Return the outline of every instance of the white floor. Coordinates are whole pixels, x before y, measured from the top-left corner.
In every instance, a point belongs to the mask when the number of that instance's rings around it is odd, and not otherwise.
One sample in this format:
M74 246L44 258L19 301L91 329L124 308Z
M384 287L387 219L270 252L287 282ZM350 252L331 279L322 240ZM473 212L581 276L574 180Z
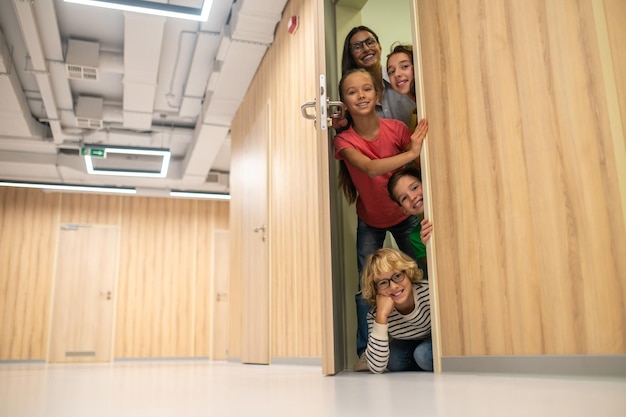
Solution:
M97 417L101 416L122 417L148 416L152 417L245 416L349 417L426 416L466 417L513 416L535 417L548 416L585 417L626 416L626 379L459 374L400 373L377 375L362 373L345 372L335 376L323 376L318 366L274 365L243 365L226 362L188 361L156 361L152 362L118 362L111 364L53 365L37 364L0 364L0 417Z

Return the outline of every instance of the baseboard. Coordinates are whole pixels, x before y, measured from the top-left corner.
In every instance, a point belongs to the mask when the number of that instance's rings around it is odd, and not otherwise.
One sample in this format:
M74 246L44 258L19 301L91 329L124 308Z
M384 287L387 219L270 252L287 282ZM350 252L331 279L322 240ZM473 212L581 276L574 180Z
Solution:
M626 377L626 355L539 355L535 356L483 356L441 357L442 372L500 373L521 374L564 375L593 376Z
M292 365L315 366L322 366L322 359L319 357L271 357L270 363L274 365Z

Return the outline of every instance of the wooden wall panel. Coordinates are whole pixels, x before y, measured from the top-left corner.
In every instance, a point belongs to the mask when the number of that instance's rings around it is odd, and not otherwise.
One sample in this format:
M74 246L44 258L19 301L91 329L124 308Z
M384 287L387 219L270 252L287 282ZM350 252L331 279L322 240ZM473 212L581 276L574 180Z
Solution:
M246 208L240 204L241 184L245 179L242 168L244 164L244 139L256 116L269 101L270 105L269 186L269 219L270 261L271 337L270 356L275 357L319 357L321 353L319 236L311 232L319 229L318 200L317 149L314 129L310 121L303 119L300 113L300 105L315 98L317 87L315 73L314 36L317 29L314 24L314 0L293 0L288 3L277 28L275 41L269 49L233 122L232 134L231 205L231 246L234 254L241 246L242 232L239 227L240 221ZM233 289L241 285L241 258L235 255L231 264ZM288 35L286 19L295 14L300 18L299 29L292 35ZM234 291L231 306L237 311ZM235 349L230 356L238 356Z
M46 359L58 232L60 223L105 224L119 226L121 235L118 250L120 254L119 270L117 274L117 293L113 294L117 315L114 357L209 357L211 327L210 314L211 304L213 231L227 229L229 225L229 203L221 201L184 200L114 196L109 195L45 193L37 190L0 187L0 360L19 360Z
M39 190L0 187L0 360L12 360L45 359L50 321L51 295L60 206L60 195L45 193Z
M122 196L109 195L81 194L63 194L60 223L119 225L121 220L121 205L123 198Z
M140 198L125 199L122 210L122 232L118 289L115 353L116 357L130 358L137 357L187 357L193 355L193 324L195 269L197 203L187 200Z
M591 1L447 1L417 1L426 110L430 123L429 133L433 221L435 225L442 350L443 356L564 354L622 354L626 352L626 257L626 234L623 211L623 193L620 188L608 108Z

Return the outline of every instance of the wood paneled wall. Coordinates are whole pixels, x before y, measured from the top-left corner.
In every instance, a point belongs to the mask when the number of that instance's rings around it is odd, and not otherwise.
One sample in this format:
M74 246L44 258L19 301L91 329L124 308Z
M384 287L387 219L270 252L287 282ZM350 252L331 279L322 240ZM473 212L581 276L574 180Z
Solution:
M318 199L317 149L313 122L303 119L300 113L300 105L316 96L318 82L315 75L315 52L312 48L315 38L314 0L291 0L286 6L282 21L278 23L275 40L268 51L233 122L232 131L232 158L231 243L232 253L237 253L247 232L240 229L245 210L254 210L254 207L242 207L241 200L245 172L241 167L245 165L246 136L261 110L269 102L269 117L270 129L268 160L268 202L269 224L267 232L270 250L270 275L271 324L270 357L321 357L320 296L320 260L319 237L314 231L319 230ZM234 257L231 265L232 277L231 309L234 315L242 309L237 305L233 288L240 288L242 270L241 261L245 254ZM299 16L299 28L292 36L287 33L287 19L294 15ZM237 339L231 338L231 356L238 356Z
M49 194L34 190L6 188L0 186L0 360L41 359L46 357L50 322L51 296L61 198L59 194Z
M429 154L440 313L441 348L443 356L583 354L626 354L626 201L624 131L626 124L626 25L626 8L623 1L563 0L417 1L426 112L430 122Z
M229 202L75 194L45 193L37 190L0 187L0 360L46 359L47 353L57 237L60 224L66 223L115 225L121 228L119 266L115 293L116 311L114 358L187 357L206 357L210 355L211 330L213 231L229 228Z

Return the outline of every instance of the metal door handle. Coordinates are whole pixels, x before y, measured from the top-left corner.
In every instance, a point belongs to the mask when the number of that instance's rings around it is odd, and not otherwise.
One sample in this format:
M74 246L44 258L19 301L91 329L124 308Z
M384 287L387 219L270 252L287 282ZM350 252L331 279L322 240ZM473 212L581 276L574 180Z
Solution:
M312 101L306 102L301 105L301 113L304 118L310 120L316 120L316 115L314 114L308 113L307 109L311 108L315 109L316 105L316 101L314 100Z

